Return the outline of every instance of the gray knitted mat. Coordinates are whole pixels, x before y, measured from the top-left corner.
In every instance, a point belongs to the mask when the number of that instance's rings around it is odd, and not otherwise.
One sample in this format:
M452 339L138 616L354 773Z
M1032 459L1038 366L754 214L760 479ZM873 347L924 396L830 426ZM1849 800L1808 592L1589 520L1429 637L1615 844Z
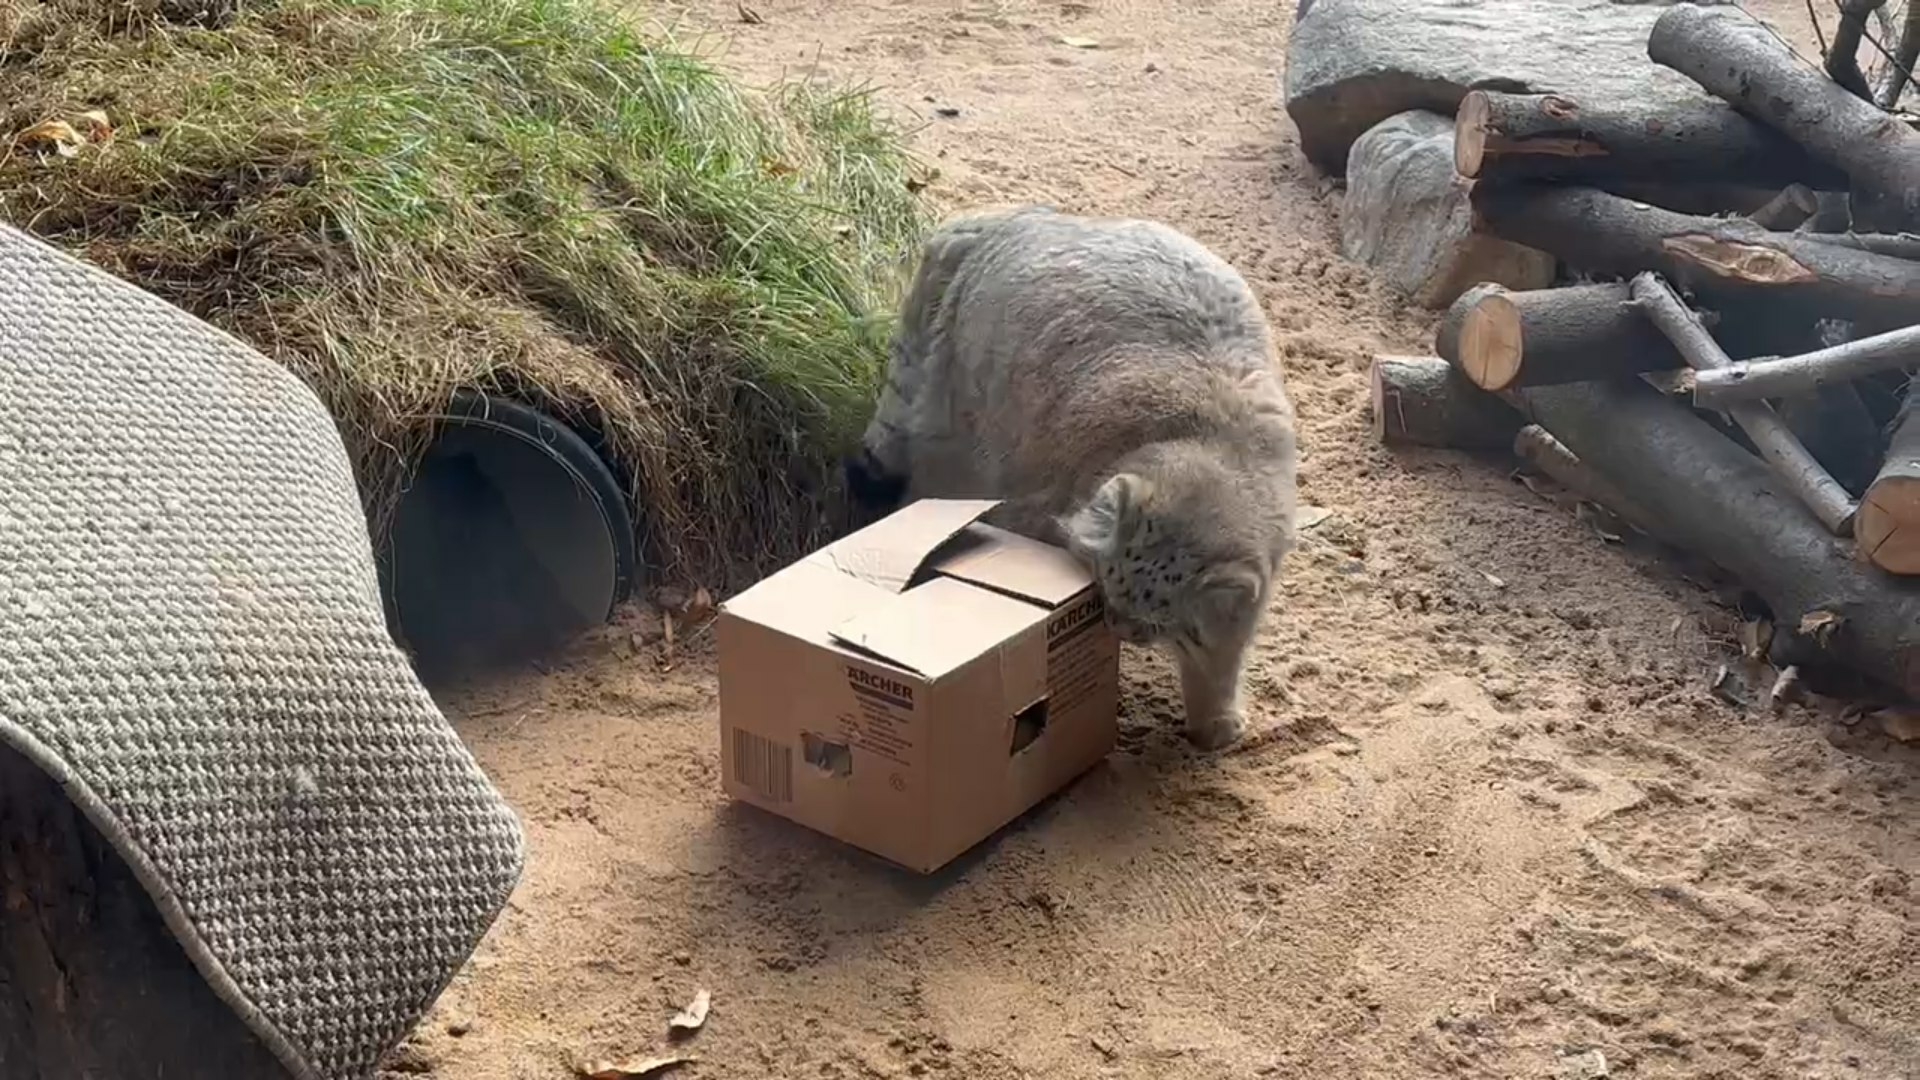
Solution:
M168 925L214 989L302 1080L357 1080L418 1021L492 925L520 874L524 844L518 821L416 679L385 627L366 524L338 431L316 397L293 375L237 341L136 288L0 225L0 739L51 775L133 868Z

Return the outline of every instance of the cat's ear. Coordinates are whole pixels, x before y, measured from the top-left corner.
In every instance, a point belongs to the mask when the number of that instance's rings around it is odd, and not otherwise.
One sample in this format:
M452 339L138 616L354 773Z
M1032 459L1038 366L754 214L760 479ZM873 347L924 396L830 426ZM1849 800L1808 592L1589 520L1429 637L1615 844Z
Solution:
M1236 563L1214 568L1206 572L1200 581L1199 606L1202 616L1212 629L1223 630L1246 624L1257 619L1260 613L1259 607L1265 591L1265 579L1255 566Z
M1108 555L1117 545L1119 538L1131 532L1133 516L1137 513L1140 502L1150 490L1149 482L1136 474L1120 473L1105 481L1086 504L1061 522L1070 550L1089 556Z

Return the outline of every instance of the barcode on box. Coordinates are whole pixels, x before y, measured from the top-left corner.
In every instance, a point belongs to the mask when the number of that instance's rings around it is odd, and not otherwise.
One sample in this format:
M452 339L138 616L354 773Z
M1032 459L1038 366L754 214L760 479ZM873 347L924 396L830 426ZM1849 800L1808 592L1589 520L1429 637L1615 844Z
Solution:
M764 798L779 803L791 803L793 794L792 749L749 731L733 728L733 780Z

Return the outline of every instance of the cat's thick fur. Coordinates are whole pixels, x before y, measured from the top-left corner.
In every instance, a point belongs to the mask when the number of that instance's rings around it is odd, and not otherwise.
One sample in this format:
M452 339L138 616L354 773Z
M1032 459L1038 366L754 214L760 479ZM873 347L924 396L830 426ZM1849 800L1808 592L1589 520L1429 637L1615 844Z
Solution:
M943 224L928 242L897 331L885 389L858 460L848 463L849 488L875 512L921 497L1006 498L992 518L1007 528L1064 545L1088 565L1103 588L1112 625L1127 641L1170 647L1180 665L1188 735L1201 746L1223 747L1243 732L1240 687L1245 656L1294 533L1296 448L1293 414L1260 305L1239 273L1196 241L1158 222L1078 217L1034 206L964 214Z

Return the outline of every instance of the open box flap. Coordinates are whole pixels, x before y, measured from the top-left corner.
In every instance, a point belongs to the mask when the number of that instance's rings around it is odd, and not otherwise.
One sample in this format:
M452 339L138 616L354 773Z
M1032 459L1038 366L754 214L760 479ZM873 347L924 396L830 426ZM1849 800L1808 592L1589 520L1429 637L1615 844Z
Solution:
M1087 570L1067 551L990 525L976 522L965 530L966 535L952 548L944 551L929 568L944 576L957 578L1051 608L1062 604L1088 588L1093 582Z
M875 656L934 681L1046 620L1050 610L953 578L939 577L882 602L834 627L830 636L843 645Z
M824 566L804 560L760 582L722 604L721 611L818 645L833 645L830 629L851 617L885 603L893 594L872 584Z
M902 593L936 550L998 504L997 500L921 499L809 556L805 561L825 565L845 574L894 593Z

